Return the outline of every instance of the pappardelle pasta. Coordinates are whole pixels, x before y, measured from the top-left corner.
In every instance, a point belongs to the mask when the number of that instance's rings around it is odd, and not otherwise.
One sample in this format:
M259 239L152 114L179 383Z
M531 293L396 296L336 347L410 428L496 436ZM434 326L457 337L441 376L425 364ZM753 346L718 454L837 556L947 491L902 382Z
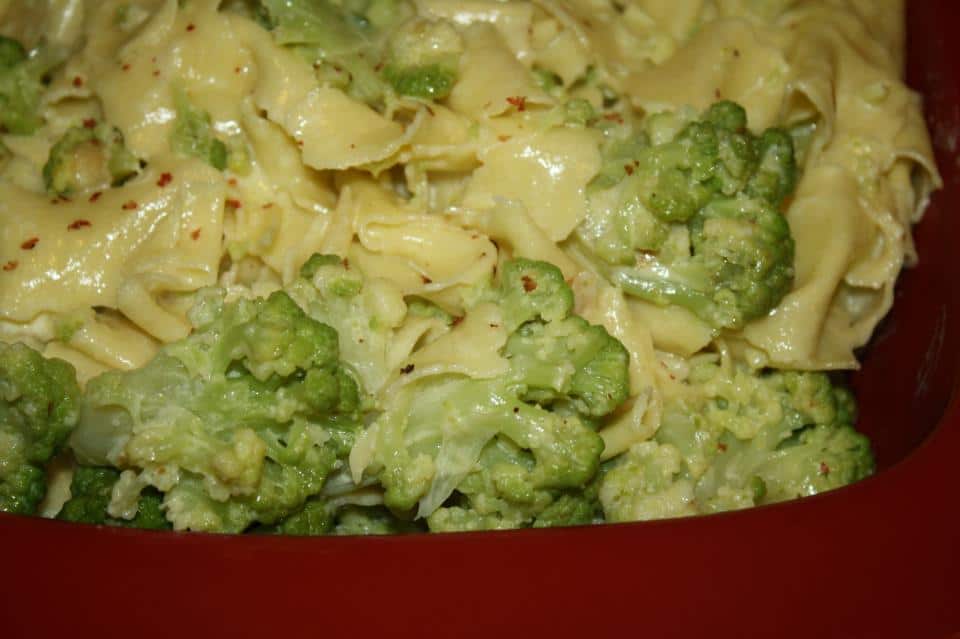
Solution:
M916 259L910 232L939 181L918 96L904 84L902 0L65 0L0 4L0 510L104 524L236 533L351 534L556 526L706 514L811 495L857 481L874 470L868 441L854 430L855 401L833 372L857 368L857 353L891 305L898 272Z

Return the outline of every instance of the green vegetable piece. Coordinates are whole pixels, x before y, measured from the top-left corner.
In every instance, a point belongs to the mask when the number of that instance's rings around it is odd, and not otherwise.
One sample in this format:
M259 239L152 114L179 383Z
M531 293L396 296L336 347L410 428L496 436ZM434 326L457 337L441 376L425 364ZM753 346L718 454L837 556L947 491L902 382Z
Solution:
M507 329L512 332L526 322L541 319L547 322L564 318L569 315L573 307L573 291L564 279L562 272L555 266L546 262L523 259L514 259L504 264L501 270L499 292Z
M161 508L162 495L154 489L148 488L140 496L137 514L133 519L129 520L110 517L107 512L113 486L119 478L120 472L112 468L79 466L75 470L71 485L71 498L65 503L57 517L61 520L82 523L157 530L166 530L172 527L166 520Z
M210 114L194 106L189 100L185 92L176 91L174 99L177 116L174 125L170 140L171 148L177 153L197 157L218 170L226 170L228 163L228 150L226 144L216 137Z
M44 89L43 78L55 64L46 51L39 51L31 58L20 43L10 38L0 36L0 130L17 135L30 135L43 123L40 113L40 101Z
M383 73L386 80L398 94L426 99L438 100L448 96L457 80L459 61L463 48L461 38L452 25L444 21L430 21L417 19L407 22L393 34L388 45Z
M83 191L100 188L106 185L118 186L140 172L140 161L126 148L122 133L116 128L102 123L94 126L70 127L52 148L42 173L47 191L52 195L68 196Z
M47 359L34 350L22 344L7 344L0 342L0 511L21 514L32 514L42 499L46 489L45 465L57 452L77 422L80 392L73 367L60 359Z
M158 356L142 368L127 372L109 372L88 382L80 424L70 441L77 458L86 465L110 465L139 472L139 479L164 493L163 507L174 528L239 533L256 524L271 526L302 510L308 499L320 493L328 476L350 451L359 418L360 392L352 372L340 364L338 337L333 329L307 316L284 291L263 299L224 303L222 290L210 289L201 294L191 314L195 332L183 340L166 345ZM166 470L173 465L180 471L173 476Z

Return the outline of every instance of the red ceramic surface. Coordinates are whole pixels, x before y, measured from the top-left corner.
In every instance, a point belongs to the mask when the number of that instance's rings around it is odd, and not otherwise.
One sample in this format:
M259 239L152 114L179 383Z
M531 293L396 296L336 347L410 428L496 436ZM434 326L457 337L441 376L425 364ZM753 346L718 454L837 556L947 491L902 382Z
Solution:
M335 538L306 539L162 534L69 525L0 515L0 636L295 636L610 636L615 632L648 637L846 637L937 639L960 636L959 496L960 404L956 397L960 348L960 154L960 6L953 0L913 0L909 8L911 84L926 94L929 120L946 183L917 232L922 263L903 277L894 314L884 323L855 382L862 407L861 427L873 437L882 472L848 489L793 503L698 519L575 529L369 539Z

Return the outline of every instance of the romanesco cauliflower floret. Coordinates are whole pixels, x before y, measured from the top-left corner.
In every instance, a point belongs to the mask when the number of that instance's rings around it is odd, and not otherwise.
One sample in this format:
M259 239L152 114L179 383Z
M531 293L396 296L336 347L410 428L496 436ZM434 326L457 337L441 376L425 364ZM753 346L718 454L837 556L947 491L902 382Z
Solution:
M494 378L478 378L456 374L427 375L404 385L359 442L356 451L371 451L361 469L376 476L384 487L384 504L395 512L424 516L431 530L465 530L593 522L598 511L596 493L588 490L596 474L604 444L592 424L618 408L628 395L628 353L607 331L571 314L573 295L558 269L547 263L512 259L499 268L500 280L466 310L467 315L484 312L501 319L490 323L491 329L509 332L499 351L506 369Z
M22 344L7 344L0 342L0 512L32 514L44 496L46 488L45 465L58 451L78 420L80 391L73 366L61 360L45 358L34 350Z
M576 240L585 258L591 261L608 279L629 294L660 305L676 305L689 310L716 328L738 329L749 320L761 317L777 305L793 284L794 243L780 206L794 188L796 169L792 139L787 132L772 128L756 137L746 129L746 112L733 102L719 102L691 122L676 113L652 115L635 140L621 140L611 144L612 160L594 182L587 218L577 231Z
M165 346L156 358L139 370L107 373L88 383L80 424L70 442L82 464L114 466L138 472L138 482L129 486L131 491L150 485L164 493L164 511L175 528L240 532L255 523L272 524L299 510L310 496L320 493L326 479L348 453L358 418L360 393L352 373L340 365L337 332L306 315L285 292L276 292L268 298L224 303L221 291L211 290L204 293L191 315L196 330L188 338ZM107 513L116 518L121 510L116 493Z
M821 373L785 371L753 371L742 365L702 355L692 363L690 375L665 409L655 441L646 442L615 461L602 480L600 493L607 519L615 520L716 512L792 499L834 489L865 478L873 472L873 459L867 439L854 430L855 410L851 394ZM651 494L683 500L683 508L667 508L660 514L642 505ZM651 468L665 471L654 473L659 482L651 480Z
M45 76L62 61L51 50L42 48L28 53L19 42L8 37L0 36L0 131L18 135L30 135L43 124L40 108Z
M111 500L113 488L120 478L120 471L112 468L79 466L75 469L70 487L71 497L63 506L56 518L61 520L82 523L161 530L171 528L161 509L162 497L159 492L151 488L145 489L139 497L136 514L132 519L114 518L109 516L107 512Z

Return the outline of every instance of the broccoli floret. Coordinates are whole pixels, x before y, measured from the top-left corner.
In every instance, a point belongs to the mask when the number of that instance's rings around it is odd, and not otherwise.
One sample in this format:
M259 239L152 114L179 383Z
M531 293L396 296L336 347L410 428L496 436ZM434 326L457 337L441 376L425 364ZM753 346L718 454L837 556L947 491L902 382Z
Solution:
M499 268L500 279L466 309L467 316L482 313L491 318L490 327L507 332L506 343L497 351L505 360L506 372L492 380L449 374L428 375L404 386L357 444L357 449L373 451L365 467L383 484L385 505L397 514L417 513L433 531L469 530L587 523L596 519L599 503L592 486L604 445L593 423L616 410L628 397L628 352L601 327L572 314L573 294L557 267L541 262L512 259Z
M767 314L789 291L793 282L794 243L786 219L779 209L796 184L796 166L791 135L779 129L769 129L757 137L746 129L746 112L734 102L721 102L712 106L698 119L685 123L682 114L670 113L650 116L635 140L612 143L609 152L612 158L593 182L587 220L577 229L576 240L582 252L608 279L629 294L660 305L675 305L688 309L717 329L739 329L746 322Z
M359 418L360 391L352 373L340 363L337 332L306 315L286 293L277 292L265 299L224 302L221 290L210 289L203 293L190 315L195 331L186 339L166 345L155 359L139 370L109 372L88 382L81 420L70 442L81 464L113 466L138 472L140 481L163 492L165 513L176 529L240 532L255 524L272 525L302 509L307 499L320 493L326 479L350 450Z
M66 196L82 191L100 188L106 185L118 186L140 171L139 160L127 149L121 132L114 127L102 123L91 127L71 127L52 147L47 161L43 168L44 182L49 194Z
M457 79L459 60L463 50L462 38L448 22L417 19L405 24L393 34L388 45L383 71L384 77L398 94L426 99L441 99L449 95Z
M110 517L107 513L113 487L120 477L120 472L113 468L80 466L75 469L71 485L71 497L63 506L56 518L66 521L103 525L159 530L171 529L170 525L165 518L161 508L162 495L153 488L148 488L140 495L136 517L130 520Z
M19 135L30 135L43 123L40 113L40 103L43 90L43 76L50 69L44 62L44 56L35 56L31 58L21 44L15 40L0 35L0 132L7 132Z
M21 514L33 514L44 495L46 488L45 465L58 451L78 420L80 392L73 367L65 361L45 358L32 349L20 343L11 345L0 342L0 511Z
M873 472L873 459L867 439L853 429L855 410L851 394L823 373L782 371L753 371L740 364L718 362L703 355L693 366L677 397L665 406L661 425L653 441L641 443L616 460L601 481L600 496L608 520L619 521L676 516L738 509L816 494L863 479Z
M181 154L197 157L218 170L225 170L228 165L229 153L227 145L216 136L209 113L192 105L184 91L175 91L174 100L176 112L176 117L170 140L171 149Z
M274 526L263 528L259 532L284 535L301 536L316 536L328 534L332 529L334 521L333 510L323 498L313 498L308 500L301 510L288 516Z

